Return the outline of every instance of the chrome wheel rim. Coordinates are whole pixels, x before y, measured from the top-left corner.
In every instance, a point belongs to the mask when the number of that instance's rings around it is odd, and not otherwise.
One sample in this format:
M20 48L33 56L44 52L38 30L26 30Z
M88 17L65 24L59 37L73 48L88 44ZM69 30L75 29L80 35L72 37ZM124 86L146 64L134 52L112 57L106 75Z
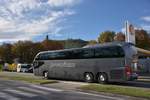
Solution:
M86 75L86 80L91 80L91 78L89 74Z
M45 72L44 75L45 78L49 77L48 76L48 72Z
M105 79L103 75L100 75L100 79L101 81L105 81Z

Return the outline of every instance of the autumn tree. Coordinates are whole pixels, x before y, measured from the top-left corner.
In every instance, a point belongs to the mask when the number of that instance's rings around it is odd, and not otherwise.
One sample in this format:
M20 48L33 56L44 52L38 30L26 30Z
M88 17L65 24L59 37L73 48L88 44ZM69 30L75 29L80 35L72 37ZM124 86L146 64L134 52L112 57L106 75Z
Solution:
M110 42L114 41L115 32L111 31L107 31L100 33L100 36L98 38L98 42L101 43Z
M44 40L41 44L43 47L45 51L50 50L56 50L63 49L64 48L62 43L59 42L54 40Z
M121 32L120 32L116 34L114 38L115 41L119 41L124 42L125 40L125 34Z
M148 31L146 31L142 29L143 30L135 30L136 42L136 46L142 48L146 49L150 49L150 38L148 33L146 32Z

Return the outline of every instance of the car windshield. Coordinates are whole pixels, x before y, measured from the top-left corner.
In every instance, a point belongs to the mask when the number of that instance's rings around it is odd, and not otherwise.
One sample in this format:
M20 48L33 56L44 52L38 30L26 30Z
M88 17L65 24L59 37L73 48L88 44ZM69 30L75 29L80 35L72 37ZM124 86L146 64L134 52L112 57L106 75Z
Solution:
M30 66L28 65L21 65L21 68L30 68Z

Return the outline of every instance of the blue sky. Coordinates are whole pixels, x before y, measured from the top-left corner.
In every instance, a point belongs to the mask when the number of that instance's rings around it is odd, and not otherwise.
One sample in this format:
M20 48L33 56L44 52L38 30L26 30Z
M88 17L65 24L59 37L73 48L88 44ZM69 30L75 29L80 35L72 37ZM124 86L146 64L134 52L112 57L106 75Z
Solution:
M0 2L0 42L15 42L19 40L23 40L42 41L48 33L50 39L59 39L76 38L80 38L86 40L92 40L97 38L100 32L104 31L109 30L117 32L123 31L124 27L124 23L127 19L131 23L137 28L142 28L150 32L150 0L4 0Z

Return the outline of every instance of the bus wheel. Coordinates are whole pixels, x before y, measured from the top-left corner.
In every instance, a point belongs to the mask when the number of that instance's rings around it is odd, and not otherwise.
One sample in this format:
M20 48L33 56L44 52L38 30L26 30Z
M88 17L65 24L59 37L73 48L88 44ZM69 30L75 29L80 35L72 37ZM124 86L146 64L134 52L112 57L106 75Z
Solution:
M87 73L84 74L84 78L85 82L91 83L92 81L93 83L94 78L92 73L87 72Z
M46 71L42 73L44 74L43 75L45 79L48 79L48 72Z
M108 78L106 73L99 73L98 76L98 83L100 83L104 84L108 82Z

